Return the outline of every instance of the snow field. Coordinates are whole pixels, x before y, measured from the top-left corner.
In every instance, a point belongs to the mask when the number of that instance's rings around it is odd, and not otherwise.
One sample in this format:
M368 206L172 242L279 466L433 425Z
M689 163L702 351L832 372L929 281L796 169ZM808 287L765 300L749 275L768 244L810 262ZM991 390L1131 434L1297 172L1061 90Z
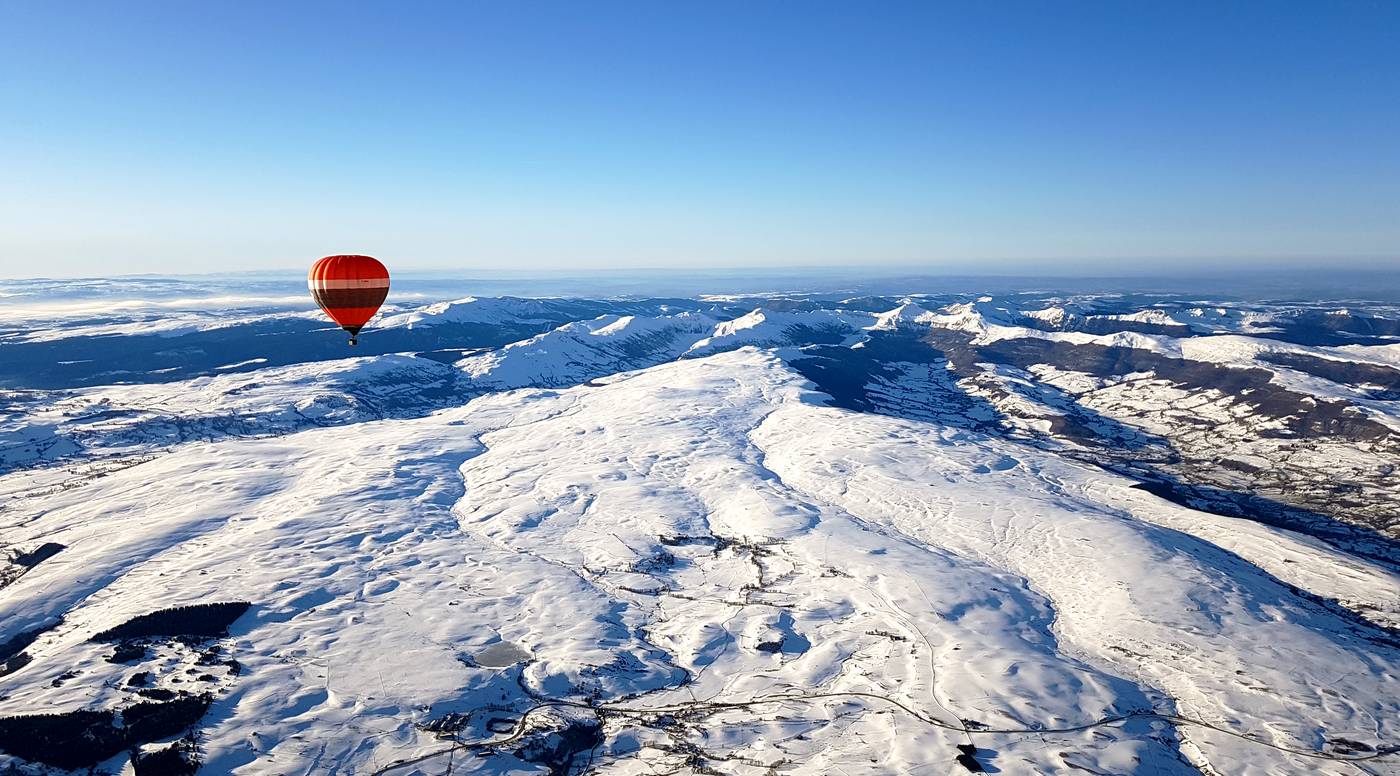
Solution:
M1171 506L1106 475L1023 446L946 427L832 409L774 354L748 349L656 367L565 390L528 389L487 396L426 417L314 429L273 439L194 444L73 489L29 498L0 514L0 527L14 544L56 540L69 548L19 579L0 599L1 635L66 618L32 645L33 664L0 680L0 715L112 705L133 666L108 663L91 634L157 608L210 601L253 601L227 645L243 672L218 684L220 696L200 729L207 773L366 773L447 747L417 726L450 712L472 713L461 739L488 740L492 715L515 720L545 698L612 707L593 764L603 773L648 773L701 758L727 773L949 773L957 744L973 740L1002 772L1195 773L1185 760L1221 773L1355 773L1351 765L1298 757L1215 730L1145 718L1069 732L978 733L978 729L1068 728L1138 711L1185 715L1283 747L1311 751L1340 736L1377 746L1397 739L1397 651L1371 627L1289 591L1288 584L1338 601L1393 602L1396 577L1303 537ZM510 754L454 753L454 772L543 772ZM183 656L153 655L149 667L165 678ZM440 773L446 760L431 758L400 772ZM495 654L524 656L512 665L489 667Z

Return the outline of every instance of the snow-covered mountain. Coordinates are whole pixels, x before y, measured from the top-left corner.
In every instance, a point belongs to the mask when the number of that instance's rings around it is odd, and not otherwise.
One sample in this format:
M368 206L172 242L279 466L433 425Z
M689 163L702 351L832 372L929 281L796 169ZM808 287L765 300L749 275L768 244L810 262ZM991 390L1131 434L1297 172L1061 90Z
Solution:
M459 361L457 365L471 380L473 385L486 390L499 390L531 386L552 387L576 385L592 379L673 360L685 353L697 340L715 329L716 319L700 313L686 312L675 315L654 317L607 315L591 320L574 322L521 342Z
M172 379L132 362L124 384L100 382L106 362L65 373L32 360L120 347L134 333L37 337L21 323L0 345L0 589L0 772L225 773L958 773L1400 773L1400 380L1397 311L1382 305L1306 306L1185 299L916 296L897 298L630 300L468 299L397 312L379 332L401 352L294 361L281 333L266 356L255 355L266 325L242 319L179 334L180 347L203 352Z
M692 357L729 350L744 346L770 347L801 346L842 342L861 329L870 325L873 316L861 311L816 309L802 310L767 309L759 307L742 316L716 325L706 337L695 342L686 354Z

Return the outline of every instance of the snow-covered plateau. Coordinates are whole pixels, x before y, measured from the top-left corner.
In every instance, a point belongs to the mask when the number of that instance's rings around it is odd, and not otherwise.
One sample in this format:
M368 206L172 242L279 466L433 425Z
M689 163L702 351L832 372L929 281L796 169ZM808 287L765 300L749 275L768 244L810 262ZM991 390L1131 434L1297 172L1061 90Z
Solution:
M1400 313L1382 304L1310 305L1104 296L794 297L597 300L481 298L397 309L354 350L305 313L241 308L191 326L140 308L140 319L84 317L65 335L54 317L6 319L0 335L0 774L829 774L1400 774Z

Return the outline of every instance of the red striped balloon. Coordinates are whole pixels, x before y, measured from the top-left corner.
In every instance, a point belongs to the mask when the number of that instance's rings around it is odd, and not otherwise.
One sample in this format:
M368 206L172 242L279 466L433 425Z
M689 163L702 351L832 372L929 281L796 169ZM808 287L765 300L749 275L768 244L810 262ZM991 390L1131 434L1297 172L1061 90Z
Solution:
M382 263L372 257L361 255L332 255L318 260L308 272L308 286L315 301L330 318L351 334L350 344L356 344L356 337L365 324L373 317L387 296L390 284L389 273Z

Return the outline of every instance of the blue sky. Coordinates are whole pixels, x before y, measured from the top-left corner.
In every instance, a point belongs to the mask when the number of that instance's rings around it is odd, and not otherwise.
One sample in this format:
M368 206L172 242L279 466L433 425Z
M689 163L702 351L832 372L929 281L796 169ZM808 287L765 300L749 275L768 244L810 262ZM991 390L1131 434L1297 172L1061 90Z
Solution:
M960 272L1132 272L1150 269L1400 263L1400 4L1389 2L916 2L87 3L0 1L0 276L297 268L326 253L365 251L403 268L572 270L641 267L899 266Z

